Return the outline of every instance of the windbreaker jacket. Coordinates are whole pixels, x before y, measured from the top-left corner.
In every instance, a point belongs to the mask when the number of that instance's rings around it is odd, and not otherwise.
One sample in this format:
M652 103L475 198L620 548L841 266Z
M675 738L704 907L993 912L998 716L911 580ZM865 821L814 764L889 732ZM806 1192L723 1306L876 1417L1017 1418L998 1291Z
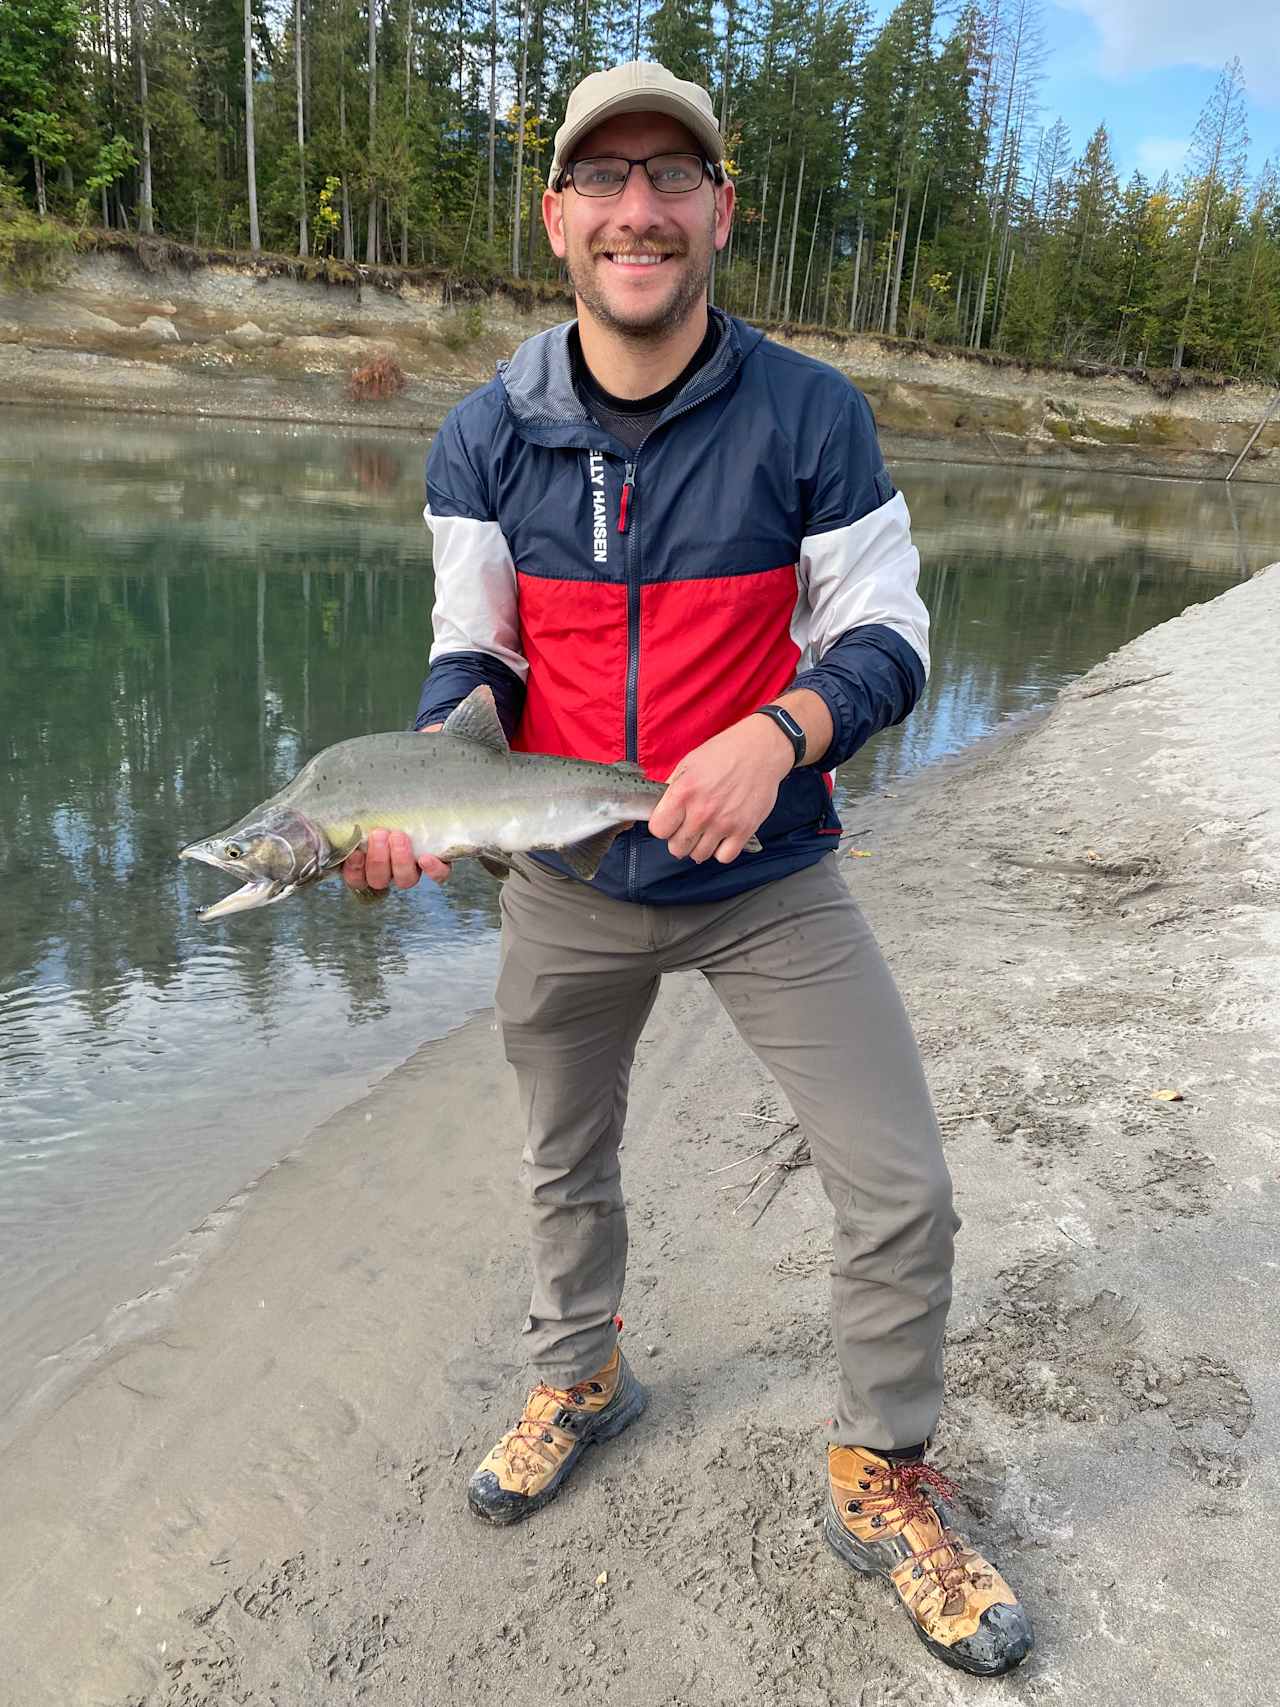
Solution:
M886 473L867 401L841 374L714 310L721 340L634 453L592 419L574 387L568 323L526 340L490 383L466 398L447 417L428 454L426 519L433 537L436 590L434 641L415 726L439 721L479 683L490 684L513 748L609 762L628 759L663 781L688 751L794 686L817 691L831 711L835 739L821 763L830 768L912 709L926 680L928 615L916 591L919 565L906 504ZM618 837L593 883L615 898L659 904L720 899L802 868L831 852L840 831L826 774L811 766L791 772L758 835L765 848L726 865L678 860L640 824Z

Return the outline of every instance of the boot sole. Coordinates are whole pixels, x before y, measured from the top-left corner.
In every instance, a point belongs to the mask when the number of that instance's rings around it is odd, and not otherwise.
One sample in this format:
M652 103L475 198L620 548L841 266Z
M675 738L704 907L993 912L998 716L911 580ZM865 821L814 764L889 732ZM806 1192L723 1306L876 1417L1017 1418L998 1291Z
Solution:
M918 1640L935 1658L955 1670L978 1676L1000 1676L1014 1670L1030 1652L1030 1641L999 1663L987 1666L968 1659L928 1635L910 1614L885 1570L872 1560L855 1538L851 1536L834 1512L828 1507L824 1520L824 1540L842 1562L860 1575L885 1582L893 1592Z
M599 1415L598 1420L589 1425L544 1489L518 1503L505 1504L494 1511L486 1510L468 1490L468 1504L474 1514L493 1526L506 1526L526 1520L554 1500L589 1446L611 1440L620 1434L643 1414L649 1404L649 1393L635 1377L628 1364L623 1387L616 1400L617 1408L610 1407Z

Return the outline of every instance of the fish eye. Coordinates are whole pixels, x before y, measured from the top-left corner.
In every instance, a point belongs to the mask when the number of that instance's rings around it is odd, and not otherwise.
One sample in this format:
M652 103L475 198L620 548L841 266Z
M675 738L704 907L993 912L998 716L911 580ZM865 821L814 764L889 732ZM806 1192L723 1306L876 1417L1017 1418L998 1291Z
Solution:
M237 860L241 858L244 850L236 843L227 843L224 849L225 856L232 860Z

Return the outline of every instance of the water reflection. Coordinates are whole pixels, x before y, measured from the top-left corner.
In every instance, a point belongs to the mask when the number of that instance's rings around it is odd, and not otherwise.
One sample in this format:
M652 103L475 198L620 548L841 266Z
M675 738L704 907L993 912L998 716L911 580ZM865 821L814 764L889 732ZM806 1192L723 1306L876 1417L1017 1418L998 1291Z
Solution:
M0 1412L42 1356L98 1321L109 1303L151 1283L151 1258L380 1071L490 998L495 957L495 885L467 863L443 892L428 884L377 909L354 906L333 882L278 908L202 928L194 910L227 887L215 873L176 863L178 846L227 822L287 780L307 755L338 739L407 723L425 663L432 589L427 537L420 521L422 444L360 433L7 414L0 469L0 801L5 826L0 924L0 1151ZM1229 502L1222 488L922 464L894 468L912 506L934 621L935 670L923 706L842 771L841 788L855 796L979 738L1002 718L1035 705L1124 640L1277 556L1277 493L1250 486Z

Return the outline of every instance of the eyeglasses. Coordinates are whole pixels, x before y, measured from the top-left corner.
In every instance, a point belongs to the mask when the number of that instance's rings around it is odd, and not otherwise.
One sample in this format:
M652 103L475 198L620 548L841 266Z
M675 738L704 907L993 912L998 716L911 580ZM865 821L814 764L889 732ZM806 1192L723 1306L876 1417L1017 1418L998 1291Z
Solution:
M596 157L578 160L564 167L561 173L559 188L570 183L579 195L598 198L614 196L622 193L635 166L643 166L653 188L663 194L685 194L699 189L708 170L714 177L715 171L700 155L672 152L635 160L622 157Z

